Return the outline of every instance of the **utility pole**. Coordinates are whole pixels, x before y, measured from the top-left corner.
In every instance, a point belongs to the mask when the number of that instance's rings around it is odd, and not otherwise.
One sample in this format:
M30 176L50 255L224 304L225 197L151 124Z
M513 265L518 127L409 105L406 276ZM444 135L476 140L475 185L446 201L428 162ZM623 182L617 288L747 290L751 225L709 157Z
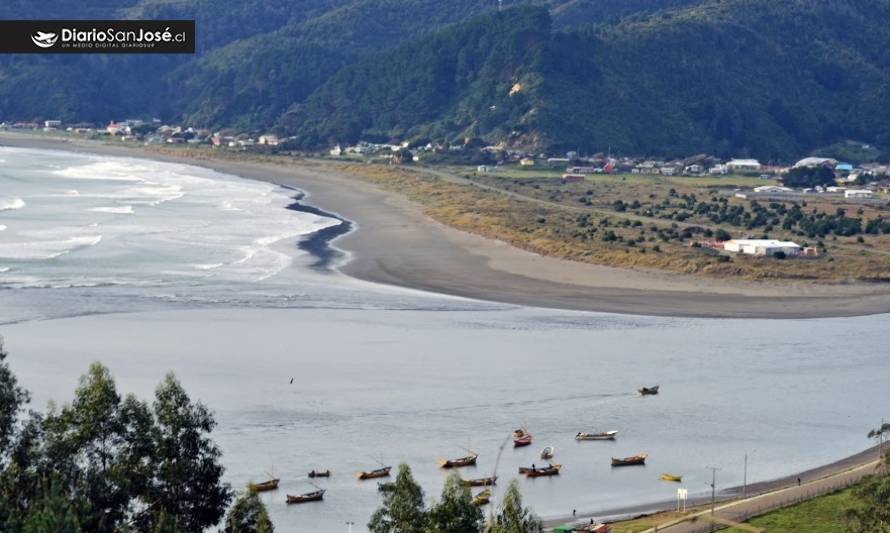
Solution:
M715 523L713 519L715 515L716 495L716 471L719 469L716 467L708 467L708 469L712 470L712 481L710 485L712 490L711 501L711 518L709 530L712 533L715 531Z
M745 453L744 459L744 463L743 486L743 498L746 498L747 494L747 473L748 459L748 455L749 454Z

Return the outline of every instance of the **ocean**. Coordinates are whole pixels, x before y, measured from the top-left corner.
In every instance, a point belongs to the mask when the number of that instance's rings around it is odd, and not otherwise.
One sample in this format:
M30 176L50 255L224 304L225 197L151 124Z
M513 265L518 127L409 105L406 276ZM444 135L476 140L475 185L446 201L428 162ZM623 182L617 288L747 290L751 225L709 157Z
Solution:
M375 481L357 482L355 471L408 462L430 500L437 497L447 473L437 466L438 458L462 456L468 448L480 454L478 466L461 470L465 477L499 476L501 490L521 465L541 464L539 450L551 444L563 469L559 477L520 481L527 502L542 516L559 516L673 499L677 485L658 480L663 471L682 475L691 495L708 493L709 466L718 467L718 489L741 484L746 453L749 482L771 479L840 459L870 446L866 432L879 423L890 394L883 381L890 372L884 338L890 324L889 316L803 320L735 320L660 318L537 309L476 301L366 283L337 273L335 267L350 255L313 237L347 223L322 212L293 207L299 192L187 165L50 151L2 148L0 156L0 333L5 337L14 371L33 394L33 408L68 400L87 364L98 359L112 370L120 389L148 399L165 372L174 370L191 394L214 410L219 425L213 436L223 449L227 480L237 488L273 475L282 479L280 490L263 495L279 532L346 531L347 520L360 532L380 500ZM315 482L328 490L324 502L287 507L284 496L314 490L305 475L310 469L332 469L333 477ZM513 429L523 426L534 434L533 446L499 450ZM648 452L647 466L612 470L609 457ZM575 442L577 431L619 430L615 442ZM636 388L661 384L660 396L639 397Z

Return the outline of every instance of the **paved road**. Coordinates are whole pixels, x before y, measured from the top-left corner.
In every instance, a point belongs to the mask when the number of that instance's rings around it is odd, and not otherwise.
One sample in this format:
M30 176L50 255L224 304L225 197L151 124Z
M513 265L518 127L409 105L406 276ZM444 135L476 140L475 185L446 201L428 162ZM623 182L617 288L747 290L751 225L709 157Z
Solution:
M827 476L803 482L797 485L764 493L756 496L719 505L715 509L715 515L720 518L741 522L769 511L784 507L847 487L859 481L864 477L875 473L880 461L874 460L865 464ZM697 520L672 524L666 524L655 529L651 529L643 533L702 533L711 531L710 523L706 520ZM710 509L691 515L695 517L711 514Z
M763 510L785 506L810 497L847 486L874 472L880 452L878 445L832 463L780 478L748 484L746 491L750 498L740 499L744 488L739 486L721 490L718 483L717 508L719 516L736 518L739 522L748 517L760 514ZM576 519L585 521L591 518L610 521L626 519L636 516L674 509L676 503L672 500L639 504L631 504L618 508L603 510L595 513L579 512L577 516L550 517L544 521L547 530L557 525L571 522ZM658 532L679 533L696 533L709 531L708 522L700 521L695 524L676 525L659 528ZM708 505L710 498L704 494L689 497L688 507L701 509ZM801 487L797 486L798 477L802 482Z

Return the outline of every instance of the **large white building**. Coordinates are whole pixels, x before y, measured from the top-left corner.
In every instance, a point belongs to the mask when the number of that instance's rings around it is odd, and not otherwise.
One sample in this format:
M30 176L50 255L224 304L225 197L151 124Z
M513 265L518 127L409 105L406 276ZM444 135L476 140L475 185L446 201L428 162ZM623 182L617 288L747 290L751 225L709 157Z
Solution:
M759 172L761 169L761 165L759 161L755 159L733 159L725 164L727 168L730 172Z
M790 241L781 241L773 239L732 239L724 243L724 250L736 253L741 253L760 256L773 256L778 252L782 252L787 256L795 256L799 254L801 250L800 245Z
M860 190L850 189L844 191L844 195L846 199L869 199L873 197L873 191L865 189Z

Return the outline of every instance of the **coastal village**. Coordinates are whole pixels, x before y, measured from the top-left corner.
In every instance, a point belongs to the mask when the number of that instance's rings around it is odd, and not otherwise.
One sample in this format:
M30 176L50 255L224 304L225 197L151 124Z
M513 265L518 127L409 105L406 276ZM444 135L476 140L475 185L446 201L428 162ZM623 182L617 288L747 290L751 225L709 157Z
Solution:
M752 158L723 159L707 154L671 159L621 156L610 153L584 154L574 151L556 154L537 153L505 146L487 144L481 139L466 139L461 143L383 143L361 142L350 145L336 145L323 152L308 154L290 148L291 138L283 138L273 133L251 134L225 129L219 131L163 123L160 119L111 121L104 126L88 123L66 124L59 120L0 123L0 129L73 135L90 139L106 139L148 146L195 147L242 153L307 155L348 162L360 161L392 165L413 164L453 168L476 180L508 180L521 177L530 183L538 177L553 197L553 188L578 186L594 179L615 179L618 184L627 179L691 179L686 183L695 183L696 177L732 200L768 204L774 207L788 203L801 206L814 201L860 206L859 215L866 208L882 212L890 203L890 165L872 161L855 164L832 157L808 156L787 164L766 163ZM746 231L736 237L704 231L703 238L695 238L694 227L688 245L728 255L747 255L782 259L818 257L825 249L810 243ZM788 183L786 177L794 173L830 175L830 180L796 186ZM628 205L641 207L640 202L617 200L613 206L623 213ZM890 231L890 222L884 225L882 216L872 234ZM861 144L853 147L860 152L876 151L870 145ZM745 179L746 187L733 186L739 178ZM825 237L825 232L810 232L809 237ZM653 215L652 210L639 210L638 214ZM590 197L580 200L591 205ZM748 223L749 231L758 226ZM767 231L776 224L765 224Z

